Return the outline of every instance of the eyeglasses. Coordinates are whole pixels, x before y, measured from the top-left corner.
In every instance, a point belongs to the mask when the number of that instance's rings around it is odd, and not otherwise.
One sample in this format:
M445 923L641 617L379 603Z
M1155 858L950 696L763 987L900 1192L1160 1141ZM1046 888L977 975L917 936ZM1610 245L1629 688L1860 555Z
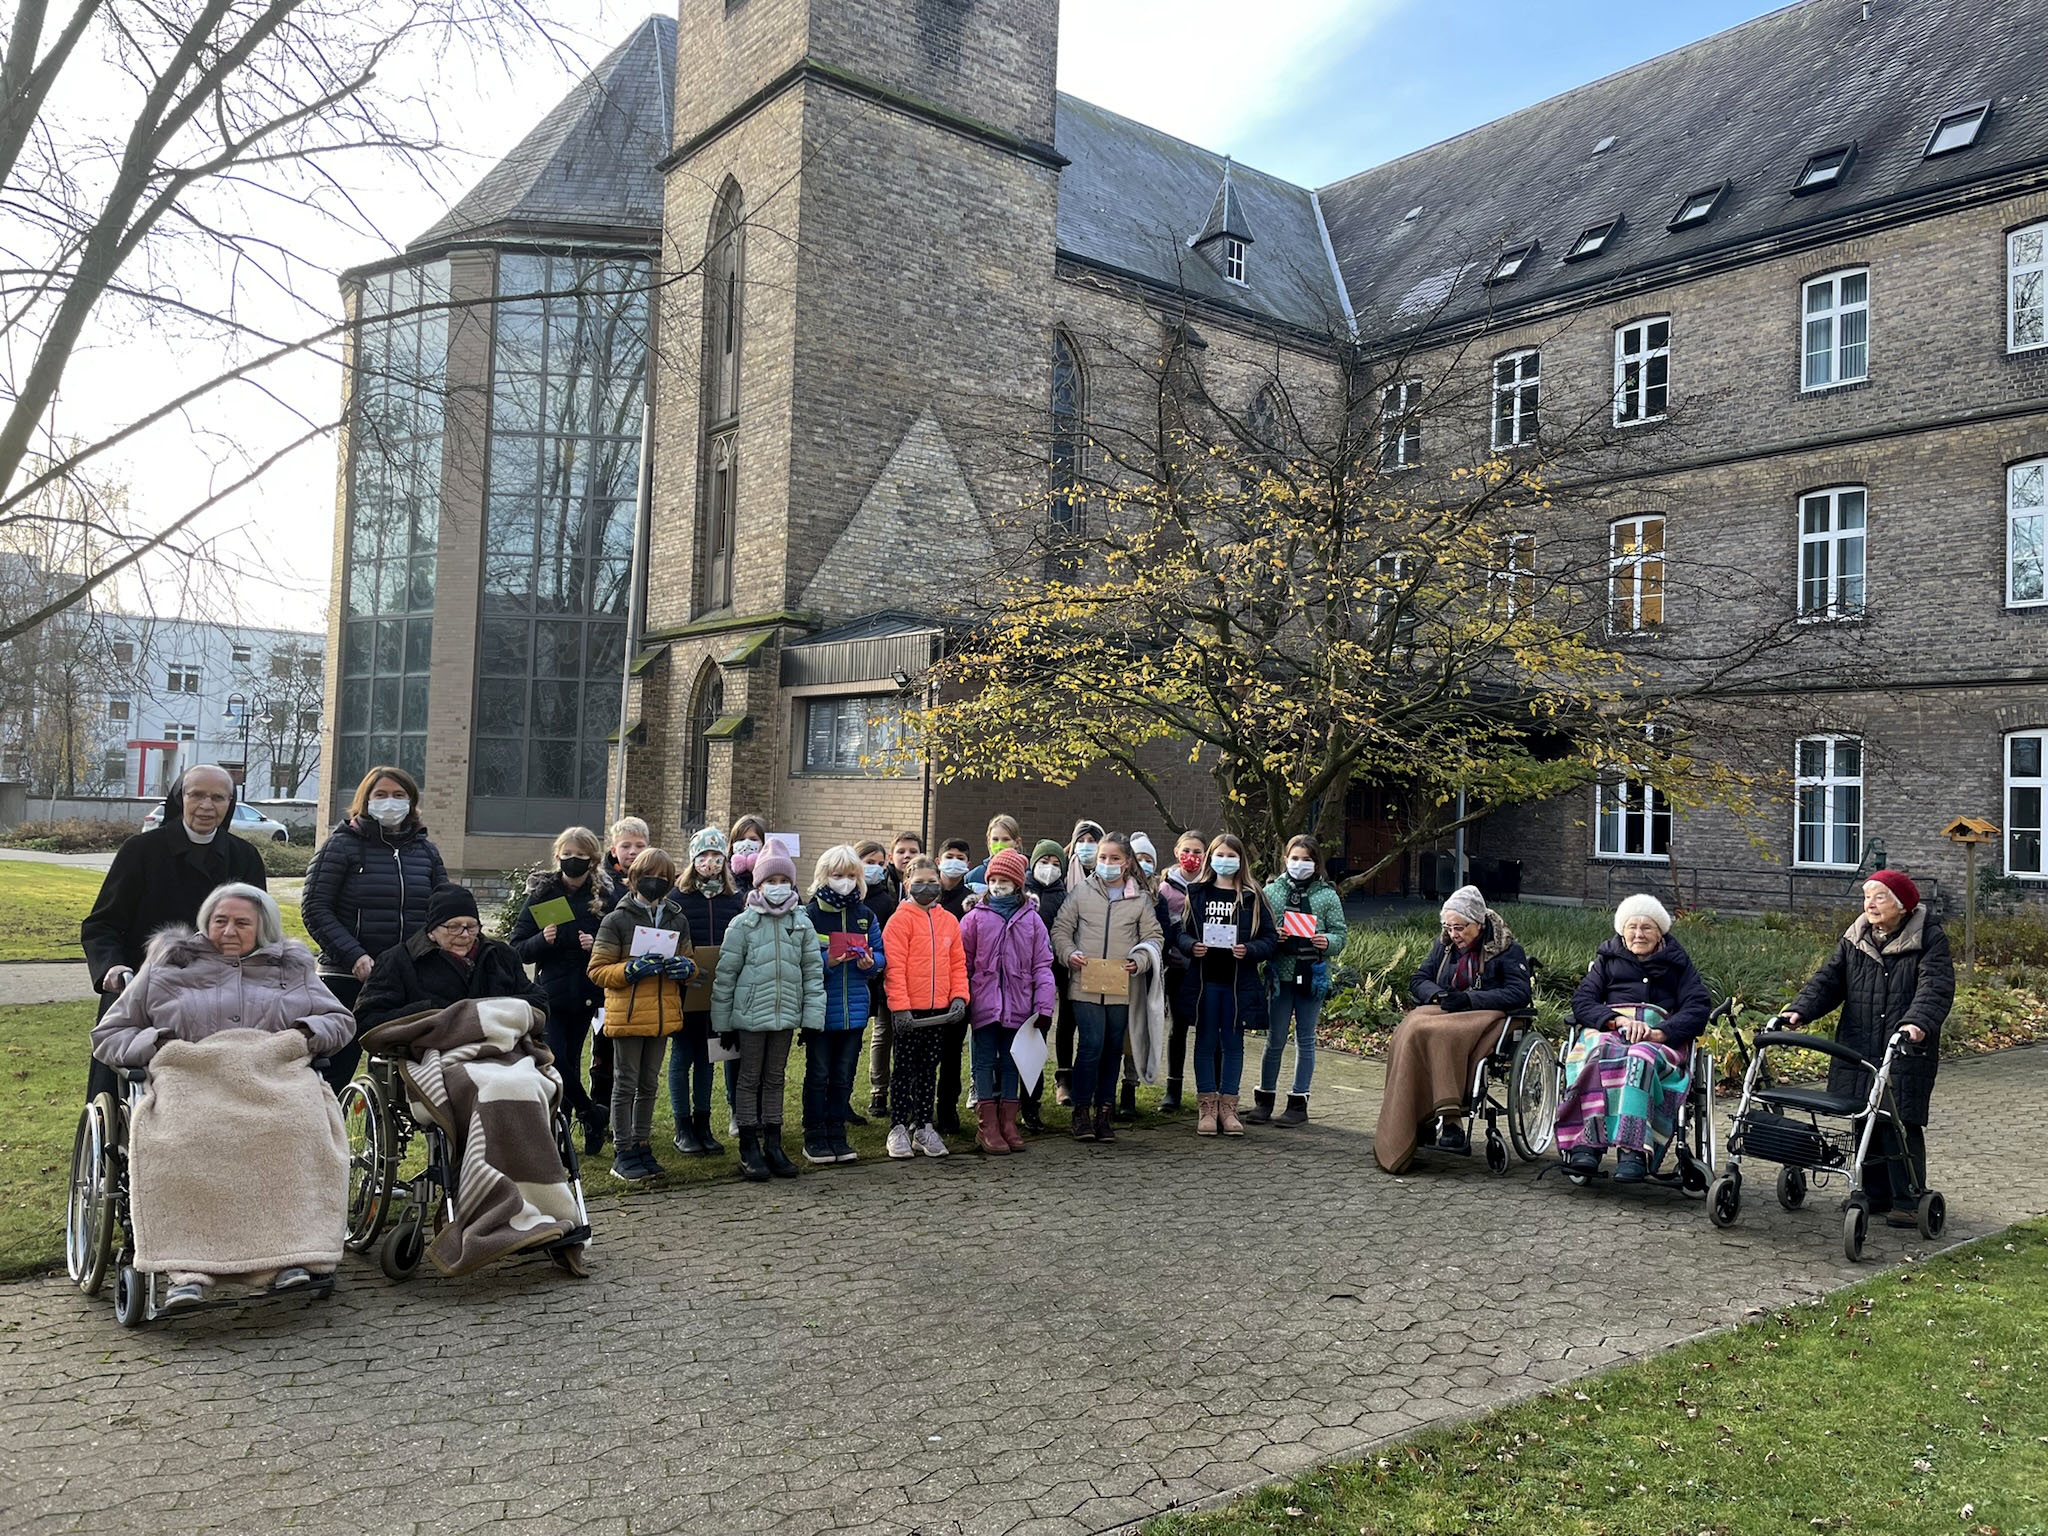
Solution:
M467 936L473 937L480 934L482 928L477 922L451 921L440 925L440 930L452 937Z

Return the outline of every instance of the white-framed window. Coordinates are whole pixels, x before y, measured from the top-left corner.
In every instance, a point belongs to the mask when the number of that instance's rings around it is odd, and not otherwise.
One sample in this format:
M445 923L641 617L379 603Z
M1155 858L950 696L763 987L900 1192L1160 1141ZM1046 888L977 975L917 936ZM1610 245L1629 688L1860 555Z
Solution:
M1417 467L1421 461L1421 422L1418 413L1422 392L1422 380L1412 378L1388 385L1381 394L1380 441L1380 469L1389 471Z
M1654 629L1665 621L1665 519L1660 515L1648 515L1616 521L1610 527L1609 627L1611 633L1622 634Z
M1540 349L1529 349L1502 355L1493 362L1492 413L1492 448L1499 449L1524 445L1536 441L1539 428L1540 392Z
M178 722L167 722L163 728L163 740L174 743L191 743L197 740L196 728L192 723Z
M1977 141L1991 108L1991 101L1985 100L1946 114L1939 119L1929 138L1923 153L1923 158L1931 158L1969 147Z
M231 660L234 665L247 666L253 662L253 646L246 644L236 644L231 647Z
M1796 747L1795 780L1795 864L1806 867L1854 867L1860 862L1863 837L1863 744L1858 737L1820 736L1799 739Z
M895 694L820 697L805 701L803 771L807 773L861 775L873 777L893 777L898 768L893 759L899 745L901 725L900 698Z
M2038 878L2048 875L2048 863L2044 863L2044 797L2048 794L2048 730L2017 731L2006 738L2005 775L2006 875Z
M1513 532L1501 536L1498 542L1493 581L1502 615L1510 621L1530 610L1535 600L1535 563L1536 535L1526 532Z
M1247 251L1246 242L1234 236L1226 236L1224 243L1224 275L1229 282L1246 284L1246 263Z
M1601 858L1668 861L1671 850L1672 816L1669 800L1655 785L1631 777L1601 783L1596 790L1596 854Z
M167 667L167 691L173 693L197 694L200 690L200 673L198 667L174 662Z
M1375 587L1371 612L1375 629L1392 619L1391 645L1396 649L1412 647L1419 627L1420 616L1413 605L1413 593L1407 588L1413 569L1408 555L1394 553L1379 555L1374 562Z
M1654 315L1621 327L1615 332L1615 395L1614 420L1616 425L1634 425L1662 419L1668 412L1670 349L1670 317Z
M1868 495L1864 487L1850 486L1813 492L1801 497L1799 516L1799 582L1798 613L1802 619L1834 619L1860 616L1864 610L1866 590L1865 560Z
M1868 375L1869 319L1869 269L1861 267L1813 279L1804 284L1802 294L1804 367L1801 388L1811 390L1864 380Z
M128 697L116 696L106 700L106 719L111 723L128 723L131 718L131 702Z
M2048 221L2013 231L2008 235L2008 350L2014 352L2048 346Z
M2025 607L2048 603L2048 457L2015 464L2008 468L2008 500L2007 607Z

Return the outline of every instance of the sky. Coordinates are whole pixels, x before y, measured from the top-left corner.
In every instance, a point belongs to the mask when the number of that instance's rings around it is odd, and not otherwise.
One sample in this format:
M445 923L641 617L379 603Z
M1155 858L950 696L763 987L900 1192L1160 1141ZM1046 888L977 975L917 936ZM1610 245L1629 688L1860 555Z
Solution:
M1318 187L1777 7L1772 0L1263 0L1064 0L1060 44L1060 88L1295 182ZM297 302L258 295L250 302L274 309L277 334L304 334L320 312L335 312L338 272L389 253L426 228L569 88L577 62L593 63L652 9L644 0L535 0L560 28L566 57L538 49L418 66L417 84L449 144L424 175L366 165L353 175L354 229L321 228L290 277ZM332 439L303 448L202 521L262 579L233 581L228 598L244 622L319 629L325 624L336 479ZM140 440L118 465L143 516L174 516L325 414L340 397L339 369L330 359L306 357L273 372L262 388L202 406ZM107 327L67 380L63 427L86 434L158 406L203 363L177 333Z

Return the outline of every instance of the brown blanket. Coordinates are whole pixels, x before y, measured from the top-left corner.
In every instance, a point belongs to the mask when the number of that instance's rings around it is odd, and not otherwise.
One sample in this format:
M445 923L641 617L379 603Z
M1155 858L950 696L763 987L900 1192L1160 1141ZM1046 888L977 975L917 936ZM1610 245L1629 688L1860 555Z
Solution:
M435 1012L391 1021L365 1033L362 1044L370 1052L398 1058L412 1100L448 1135L457 1188L455 1220L436 1235L426 1255L444 1275L463 1275L517 1251L553 1244L588 1222L579 1191L570 1179L558 1153L551 1117L563 1089L550 1054L535 1033L534 1009L521 998L467 999Z
M1497 1011L1445 1012L1433 1006L1411 1009L1397 1028L1390 1043L1385 1086L1375 1140L1375 1160L1388 1173L1402 1173L1413 1159L1422 1123L1461 1108L1478 1061L1495 1043L1505 1016Z
M345 1133L334 1096L308 1063L309 1042L298 1032L231 1028L196 1042L169 1040L151 1058L148 1083L135 1108L130 1137L130 1191L139 1269L148 1272L186 1271L226 1278L298 1265L317 1272L335 1270L342 1257L349 1173Z

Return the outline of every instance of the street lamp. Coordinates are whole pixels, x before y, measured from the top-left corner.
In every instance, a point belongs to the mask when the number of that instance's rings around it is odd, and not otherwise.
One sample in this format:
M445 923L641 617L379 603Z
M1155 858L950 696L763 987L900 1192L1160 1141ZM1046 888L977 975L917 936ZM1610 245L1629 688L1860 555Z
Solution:
M249 746L250 720L250 708L248 699L239 692L230 695L225 704L225 718L231 722L239 720L241 725L242 747L240 785L246 788Z

